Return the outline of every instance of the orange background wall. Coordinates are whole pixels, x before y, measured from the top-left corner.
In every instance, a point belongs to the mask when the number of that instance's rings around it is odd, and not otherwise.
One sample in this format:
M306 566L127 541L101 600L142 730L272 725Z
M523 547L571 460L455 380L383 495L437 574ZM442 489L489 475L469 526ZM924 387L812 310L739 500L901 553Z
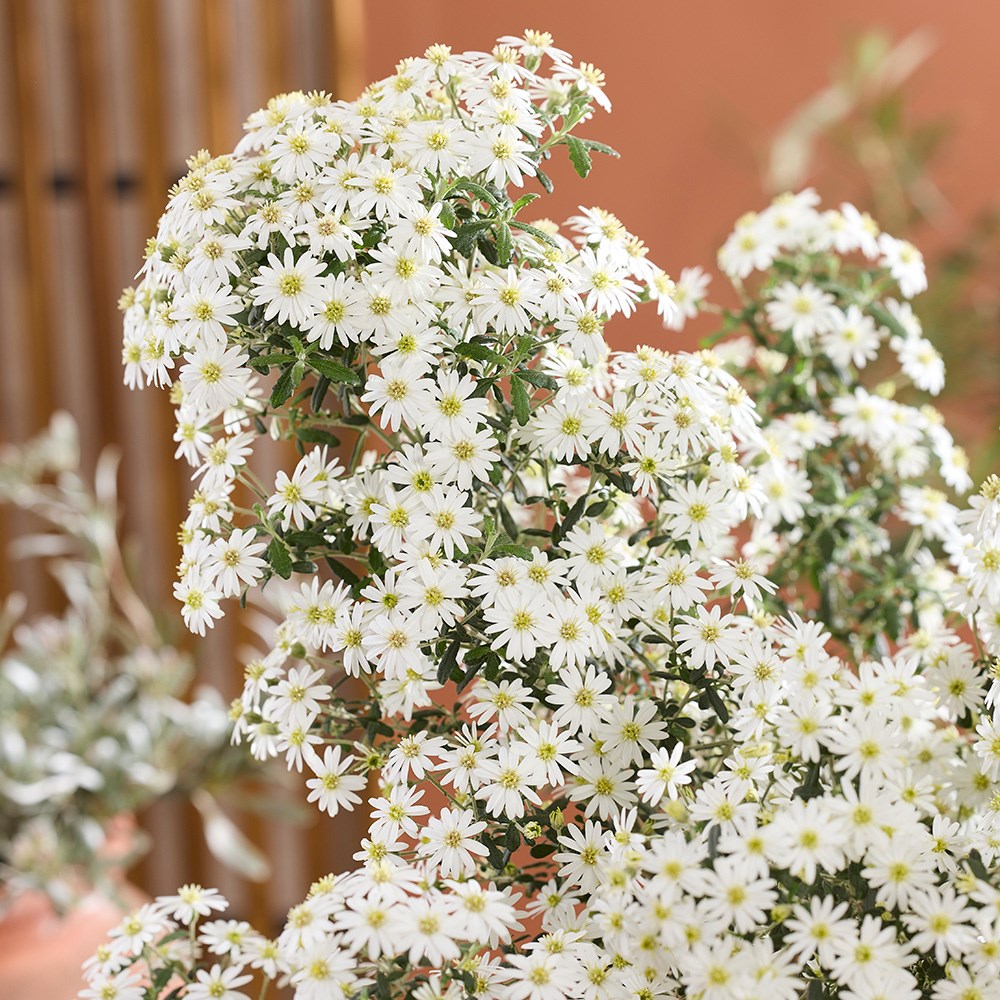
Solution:
M721 0L634 0L620 3L510 0L494 5L430 1L411 4L370 0L366 5L366 75L372 79L391 73L398 57L422 53L427 44L442 41L456 49L487 48L495 38L531 27L552 32L557 45L605 70L613 114L599 114L582 132L612 144L623 155L619 162L600 157L585 184L563 165L548 212L561 220L581 202L602 205L620 216L651 247L651 257L672 274L688 264L711 264L717 248L738 215L763 203L760 166L773 133L793 109L828 82L830 69L852 37L871 28L885 28L896 40L918 28L928 28L937 50L906 87L915 118L947 116L956 129L936 172L938 183L957 210L959 221L1000 200L1000 140L998 136L1000 4L986 0L839 0L827 3L775 0L738 3ZM620 331L616 346L625 347L636 340L665 341L654 317L647 315ZM958 239L957 229L917 235L925 249ZM836 177L825 177L817 186L841 197L850 195Z

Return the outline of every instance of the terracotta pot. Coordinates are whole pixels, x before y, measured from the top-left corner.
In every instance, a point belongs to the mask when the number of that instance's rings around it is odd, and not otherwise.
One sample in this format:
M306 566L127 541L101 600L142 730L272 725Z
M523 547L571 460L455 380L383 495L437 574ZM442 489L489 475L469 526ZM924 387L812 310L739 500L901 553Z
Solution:
M150 899L127 881L122 873L113 877L116 898L94 891L87 894L65 915L58 914L45 894L39 890L21 893L6 905L0 899L0 999L5 1000L70 1000L85 986L80 967L107 938L107 934L126 914ZM109 858L125 858L135 837L135 820L128 815L110 821L105 849Z
M146 897L136 888L126 884L122 886L122 902L115 902L96 894L85 897L67 915L59 916L43 892L22 893L7 910L0 922L0 996L5 1000L70 1000L85 985L81 973L81 965L105 941L108 931L118 923L124 915L145 901Z

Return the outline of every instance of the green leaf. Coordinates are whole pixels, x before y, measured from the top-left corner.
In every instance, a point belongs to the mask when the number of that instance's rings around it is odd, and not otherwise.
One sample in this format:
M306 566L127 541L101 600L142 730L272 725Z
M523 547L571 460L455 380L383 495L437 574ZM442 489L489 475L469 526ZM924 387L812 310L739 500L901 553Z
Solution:
M475 662L468 662L468 658L466 658L467 665L466 669L457 683L457 692L461 694L478 673L482 666L483 661L479 660Z
M478 235L494 225L495 219L479 219L473 222L463 224L456 229L453 244L456 252L468 257L476 243Z
M466 191L474 195L478 199L486 202L496 209L500 208L500 203L494 195L484 187L477 183L467 179L461 179L453 184L450 189L449 193L456 191Z
M308 358L309 365L320 374L334 383L344 383L352 385L360 385L361 379L357 372L343 365L328 359L313 355Z
M154 996L158 997L163 990L174 973L174 969L172 965L167 965L155 970L151 978L151 987Z
M481 663L489 657L491 651L489 646L482 646L471 649L465 654L465 663Z
M536 176L545 191L550 194L554 191L554 186L550 178L540 169L536 169Z
M868 307L868 312L875 320L888 328L892 334L899 337L905 341L910 339L910 336L900 322L885 308L878 303L871 303Z
M542 230L532 225L520 222L512 219L509 224L511 228L520 230L543 242L550 246L558 249L558 245L553 238Z
M510 210L511 216L515 215L522 209L540 197L537 193L529 192L518 198L513 204Z
M438 683L443 684L447 682L451 676L452 671L457 663L457 655L462 643L462 637L458 636L450 643L438 665L437 676Z
M991 882L990 876L982 860L982 857L977 850L971 850L965 859L970 870L975 877L985 882Z
M519 378L512 377L510 381L511 393L511 400L517 422L522 426L526 425L530 420L531 410L529 397L524 385Z
M291 575L293 562L290 553L281 539L273 537L266 553L268 561L273 571L283 579L289 579Z
M587 494L584 494L577 500L569 511L564 519L553 531L553 541L556 541L557 533L559 541L566 536L579 520L583 513L588 499Z
M376 246L380 242L384 235L385 231L381 225L376 225L367 229L364 234L362 245L363 249L370 249Z
M273 387L270 399L271 408L277 408L286 402L300 383L304 375L305 367L303 362L300 361L284 369Z
M478 342L463 342L455 345L453 349L456 354L484 363L492 363L503 366L506 362L505 357L492 349Z
M350 586L360 582L360 578L352 571L340 561L330 556L326 556L325 561L331 570L342 580Z
M516 542L519 535L519 529L505 503L501 501L498 507L501 522L504 530L512 541ZM528 557L531 558L530 551Z
M477 239L477 247L484 258L490 263L499 267L499 258L496 244L493 241L486 239L484 235L480 235Z
M551 376L533 369L519 369L514 373L519 378L538 388L548 389L554 391L558 389L558 382Z
M531 846L530 853L533 858L540 859L547 857L559 849L557 845L544 843L541 843Z
M290 364L294 363L296 359L292 356L281 353L275 353L258 356L250 359L248 363L252 367L266 374L271 366L282 364Z
M497 226L496 233L496 242L497 264L502 267L508 266L513 250L513 240L510 226L505 223L501 223Z
M583 141L573 136L566 136L566 144L568 148L570 160L574 168L580 177L586 178L592 167L592 162L589 151Z
M320 409L328 391L331 381L325 376L320 376L317 382L313 392L310 406L313 412L318 412Z
M320 428L299 427L295 429L295 434L301 441L309 443L325 444L335 448L341 444L340 439L331 433Z
M620 158L620 153L612 147L606 144L594 140L583 138L576 140L581 142L588 150L601 153L616 158Z
M495 381L495 377L484 377L479 380L470 398L484 398L492 387Z
M711 707L721 722L724 724L729 721L729 713L727 707L715 687L710 684L706 687L704 692Z
M450 205L443 201L439 218L442 224L446 229L454 231L456 223L456 217L454 212Z
M297 548L316 547L322 546L326 544L325 536L319 531L300 530L286 534L284 540L286 545Z
M522 559L529 560L533 560L533 550L525 546L511 543L495 545L491 550L491 555L497 555L510 556Z

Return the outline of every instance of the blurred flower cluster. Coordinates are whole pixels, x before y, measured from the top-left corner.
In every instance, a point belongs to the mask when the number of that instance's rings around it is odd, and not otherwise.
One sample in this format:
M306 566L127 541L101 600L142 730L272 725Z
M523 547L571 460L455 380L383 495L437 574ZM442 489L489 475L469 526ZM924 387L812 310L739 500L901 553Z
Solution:
M670 328L707 309L705 273L689 268L675 283L646 258L644 245L610 212L584 208L565 225L519 219L533 196L511 196L561 146L584 177L600 144L572 134L604 100L599 70L572 62L545 34L532 32L462 56L435 45L348 104L321 94L284 94L254 116L233 155L197 158L172 194L137 289L124 295L126 380L171 387L179 448L199 486L182 531L184 550L176 592L191 630L211 628L227 598L251 602L266 583L280 608L267 651L246 663L243 694L231 707L237 736L306 775L307 798L331 816L361 805L370 820L351 872L318 880L273 942L238 921L201 921L225 905L215 891L188 885L125 920L90 967L89 997L243 996L252 976L293 985L298 997L543 1000L979 998L996 997L1000 958L1000 820L993 791L1000 755L988 685L996 633L966 620L998 596L995 520L961 516L951 498L971 485L960 452L925 397L940 390L945 370L908 306L927 283L920 253L850 205L824 211L808 190L741 219L719 256L740 305L722 310L718 346L680 354L649 346L613 353L602 336L605 322L653 301ZM254 448L266 436L298 448L296 464L263 481Z
M22 618L26 601L17 593L7 598L2 618L0 672L0 876L4 889L2 902L12 902L21 890L42 889L60 909L71 904L81 892L109 885L109 876L136 858L139 840L115 837L116 820L172 793L190 793L213 781L227 781L241 771L240 753L228 749L227 711L214 690L207 688L193 704L183 699L192 677L192 661L161 640L151 615L128 581L117 540L116 461L110 452L101 457L92 488L80 474L76 427L66 414L58 414L45 432L21 447L7 446L0 451L0 503L21 508L43 523L38 533L13 543L11 557L45 559L66 600L63 614ZM214 817L209 798L201 801Z

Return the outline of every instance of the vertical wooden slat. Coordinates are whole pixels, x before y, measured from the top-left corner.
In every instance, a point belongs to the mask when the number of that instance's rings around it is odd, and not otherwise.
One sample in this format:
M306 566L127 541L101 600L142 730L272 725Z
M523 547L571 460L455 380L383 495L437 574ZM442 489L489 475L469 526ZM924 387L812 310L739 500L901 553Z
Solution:
M289 12L287 0L257 0L258 16L257 21L261 25L259 43L261 47L263 68L262 79L264 91L260 98L261 105L278 94L291 89L288 71L288 16Z
M199 10L201 21L201 43L200 47L202 79L206 90L205 101L206 122L205 126L208 148L214 156L227 152L235 143L239 125L234 106L229 46L227 42L231 33L227 17L226 0L199 0Z
M71 76L78 113L74 116L77 123L77 171L82 181L84 234L83 250L89 297L89 335L97 357L94 376L101 404L99 414L99 439L103 442L116 440L120 405L120 374L119 321L115 306L118 291L112 277L109 189L113 168L108 155L109 147L108 107L103 72L102 34L98 21L100 7L91 0L68 0L71 38Z
M16 273L15 282L27 323L4 331L4 336L14 339L20 377L14 383L14 399L5 401L10 420L0 431L0 439L22 440L46 426L53 405L55 381L51 345L52 306L51 293L57 261L54 255L54 204L45 180L52 172L52 152L46 136L43 42L38 5L26 0L10 0L5 13L11 57L12 128L16 150L14 166L15 195L17 200L14 251L3 263ZM22 561L8 571L11 587L24 593L31 607L46 609L61 606L58 588L35 561ZM7 541L39 527L20 511L6 511Z
M149 236L154 234L166 203L168 190L175 171L169 163L164 131L165 109L163 78L165 74L158 0L130 0L125 7L136 85L133 89L130 125L138 134L137 161L132 168L138 172L142 232ZM157 481L157 488L145 497L145 536L158 532L156 540L157 565L173 565L177 542L174 527L178 519L178 503L184 496L177 464L173 461L170 441L173 430L170 406L162 395L149 393L146 400L151 428L158 444L155 467L150 471ZM169 591L168 581L160 581L156 597Z
M366 85L364 60L365 14L363 0L329 0L330 28L330 43L328 49L331 59L330 76L333 95L338 99L354 100Z
M139 179L143 210L143 224L151 236L154 232L157 222L164 210L169 183L172 179L168 164L163 125L165 108L164 100L161 29L159 21L157 0L133 0L124 7L128 12L131 49L134 54L137 86L134 91L134 119L139 135Z
M29 426L20 430L36 431L46 423L53 395L53 377L49 345L51 334L52 312L48 289L54 264L52 241L51 195L45 188L45 179L52 169L43 133L44 122L39 87L44 78L37 20L38 8L29 0L8 0L7 22L13 55L13 119L18 153L15 170L16 189L20 202L21 241L24 251L7 264L20 269L20 285L27 303L28 329L20 332L23 337L24 356L30 370L27 374L29 381L18 407L30 415Z

